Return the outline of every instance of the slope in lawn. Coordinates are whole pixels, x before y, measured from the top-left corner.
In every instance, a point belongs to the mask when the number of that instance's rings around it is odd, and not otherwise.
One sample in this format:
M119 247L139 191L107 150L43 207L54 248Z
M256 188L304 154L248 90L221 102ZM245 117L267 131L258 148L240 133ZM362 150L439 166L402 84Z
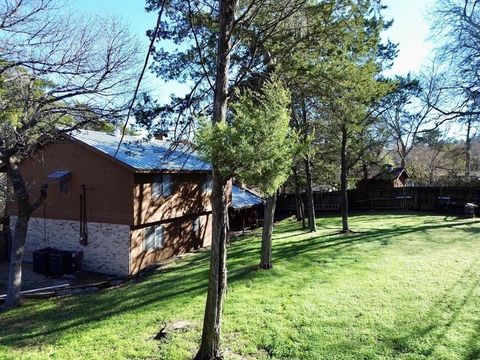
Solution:
M228 359L480 359L480 221L421 214L370 214L353 216L351 222L356 233L346 236L337 234L340 224L339 218L318 219L319 232L313 234L304 232L298 224L288 219L275 227L273 271L259 271L256 267L259 260L260 240L255 234L235 242L229 248L229 285L225 310L223 339ZM0 359L190 359L195 352L199 342L207 283L208 253L200 253L186 258L162 273L155 274L143 281L96 294L45 301L29 301L22 308L0 315ZM163 341L152 340L161 325L176 320L188 320L194 325L186 331L173 333Z

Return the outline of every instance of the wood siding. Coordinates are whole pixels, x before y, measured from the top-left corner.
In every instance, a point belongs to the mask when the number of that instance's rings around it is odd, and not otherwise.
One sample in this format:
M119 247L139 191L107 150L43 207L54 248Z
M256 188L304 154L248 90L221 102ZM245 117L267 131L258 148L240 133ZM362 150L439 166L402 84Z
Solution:
M148 250L144 250L145 227L131 231L130 266L130 273L135 274L140 270L148 266L169 258L173 256L183 254L211 244L212 218L211 214L199 216L201 220L200 231L193 232L193 222L196 216L189 216L169 222L163 224L164 230L164 245L161 249Z
M133 216L133 192L133 172L127 168L120 165L86 146L65 140L66 141L48 145L39 151L35 158L24 161L21 165L21 171L30 189L32 201L38 196L41 184L45 182L49 184L48 195L44 206L40 207L32 216L37 217L44 217L52 219L79 220L80 216L80 196L82 192L82 185L86 185L86 197L87 221L99 223L126 224L131 225ZM68 181L68 192L64 193L60 191L59 181L48 179L48 175L58 170L67 170L71 172L71 176ZM15 202L10 202L9 207L9 215L16 215Z
M211 193L206 193L202 191L202 186L207 179L207 174L185 173L171 173L170 176L172 184L170 196L155 198L152 194L152 185L154 178L154 174L135 174L134 179L134 195L133 212L134 216L133 223L134 226L153 223L165 220L179 218L185 216L203 213L211 211L211 201L210 197Z

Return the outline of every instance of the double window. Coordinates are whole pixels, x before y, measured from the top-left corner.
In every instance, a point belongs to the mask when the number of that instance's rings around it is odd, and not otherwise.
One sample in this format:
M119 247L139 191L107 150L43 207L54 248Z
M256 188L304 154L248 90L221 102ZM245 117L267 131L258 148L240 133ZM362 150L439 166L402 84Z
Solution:
M145 228L144 245L144 250L150 250L162 248L164 245L164 232L163 225L156 225L158 226L153 226Z
M152 194L154 198L171 196L172 192L172 185L171 176L168 174L158 174L160 175L155 175L152 186Z

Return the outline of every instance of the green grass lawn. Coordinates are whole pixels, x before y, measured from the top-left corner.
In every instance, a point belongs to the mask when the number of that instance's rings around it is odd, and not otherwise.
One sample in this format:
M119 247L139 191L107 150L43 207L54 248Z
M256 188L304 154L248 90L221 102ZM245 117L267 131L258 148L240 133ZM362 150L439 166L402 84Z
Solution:
M229 248L229 283L223 323L223 347L229 359L480 359L480 221L413 213L397 215L387 214L352 215L351 226L356 233L346 236L337 234L341 220L335 217L317 219L319 231L314 234L304 232L298 223L287 220L275 226L274 247L274 269L269 271L258 270L260 242L256 234L234 242ZM191 359L199 343L207 283L208 253L199 253L185 258L163 272L155 274L142 281L100 293L45 301L27 301L23 307L0 316L0 359ZM163 341L152 340L161 325L176 320L192 321L193 327L184 332L173 333Z

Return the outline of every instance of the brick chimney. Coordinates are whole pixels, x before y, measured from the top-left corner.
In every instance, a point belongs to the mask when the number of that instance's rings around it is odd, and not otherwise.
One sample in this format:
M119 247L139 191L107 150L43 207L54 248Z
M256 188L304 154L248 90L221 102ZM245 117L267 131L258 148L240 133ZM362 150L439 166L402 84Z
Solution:
M166 139L168 135L167 132L168 131L160 130L154 133L154 138L157 140L161 141Z

